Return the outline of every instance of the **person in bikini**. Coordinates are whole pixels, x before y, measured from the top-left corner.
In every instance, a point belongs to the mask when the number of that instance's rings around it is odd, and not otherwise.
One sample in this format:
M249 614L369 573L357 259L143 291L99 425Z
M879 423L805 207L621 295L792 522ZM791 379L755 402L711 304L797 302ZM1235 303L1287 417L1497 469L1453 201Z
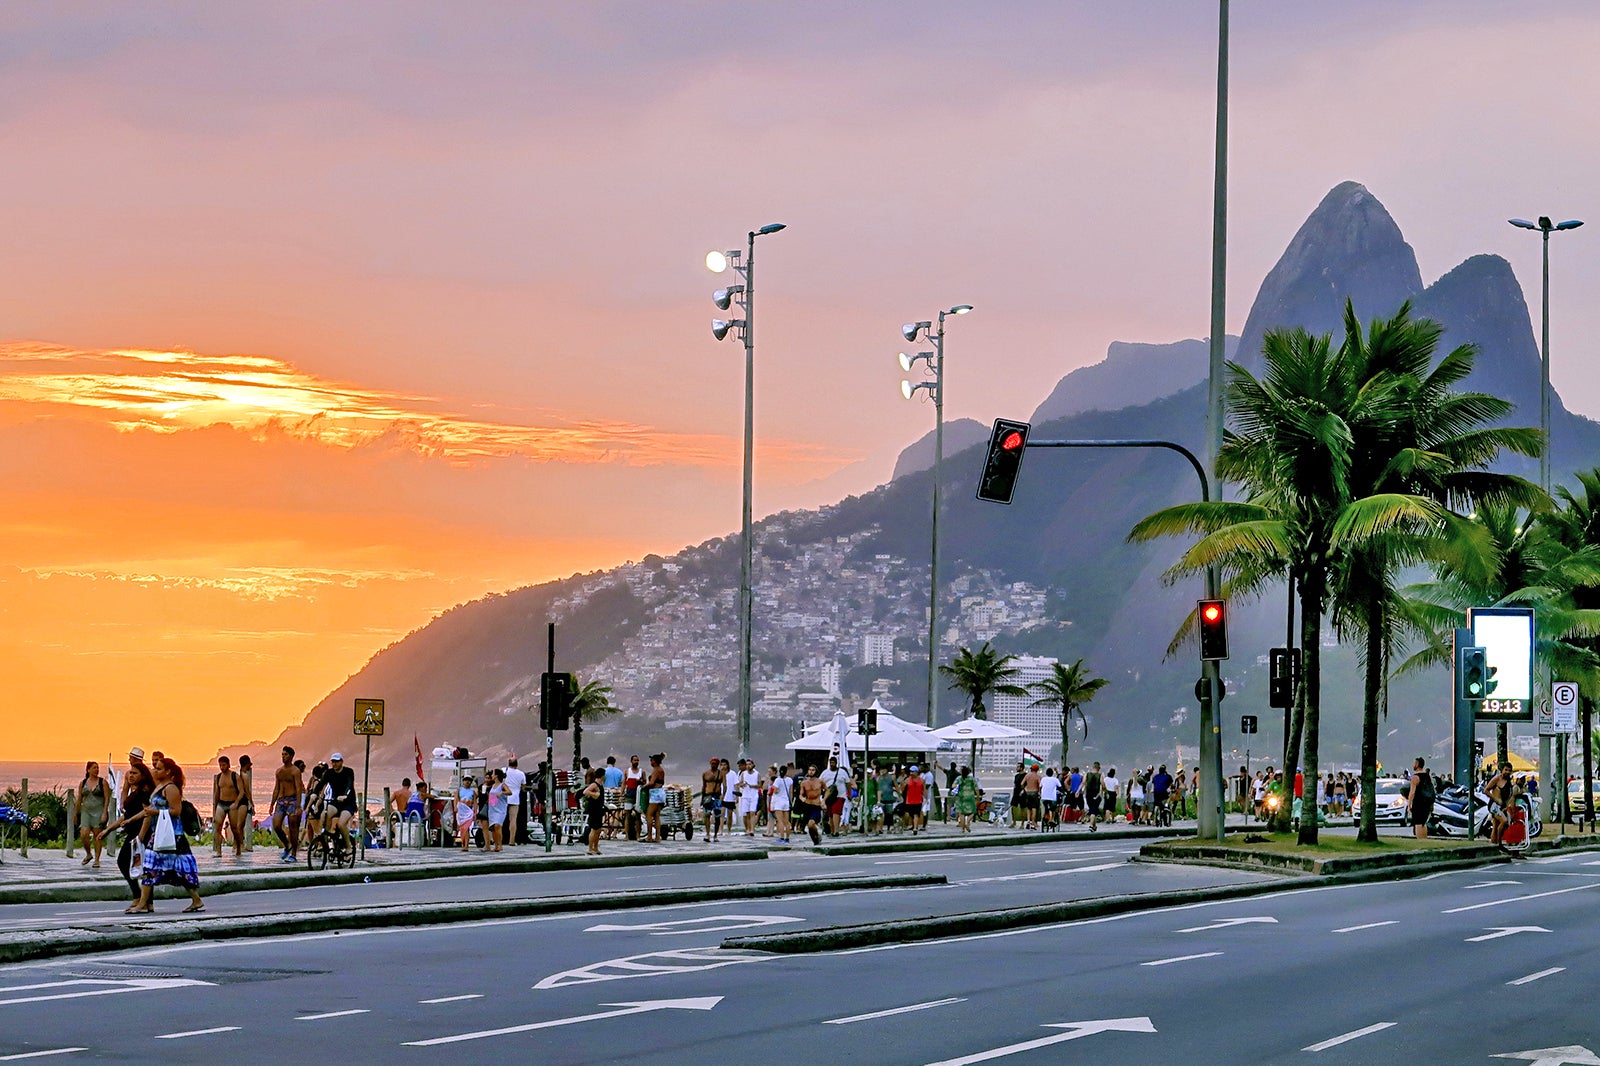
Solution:
M242 857L244 824L248 814L248 803L244 793L242 779L231 768L229 756L220 756L217 761L219 772L214 776L213 787L214 818L213 823L213 843L215 856L220 857L222 852L223 831L226 826L231 832L235 858Z
M271 801L272 827L282 846L280 861L295 862L298 851L300 816L304 787L300 772L294 762L294 748L286 746L282 748L282 766L276 771Z

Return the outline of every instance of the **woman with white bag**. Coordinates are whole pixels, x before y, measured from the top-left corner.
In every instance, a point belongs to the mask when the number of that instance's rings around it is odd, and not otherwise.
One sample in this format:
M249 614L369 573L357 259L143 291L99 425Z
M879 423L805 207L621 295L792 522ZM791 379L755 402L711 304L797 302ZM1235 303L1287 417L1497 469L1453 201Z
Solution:
M192 901L183 913L198 913L205 909L198 891L199 880L197 866L182 823L183 788L184 776L181 767L169 758L161 757L154 760L152 768L156 789L143 818L154 820L154 828L145 851L140 899L124 912L130 914L151 913L153 889L157 884L167 884L186 889Z

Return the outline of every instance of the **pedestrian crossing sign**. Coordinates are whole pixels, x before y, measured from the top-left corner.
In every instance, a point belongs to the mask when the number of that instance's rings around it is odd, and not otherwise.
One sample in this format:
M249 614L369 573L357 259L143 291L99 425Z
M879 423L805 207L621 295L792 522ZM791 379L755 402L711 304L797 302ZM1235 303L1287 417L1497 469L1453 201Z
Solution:
M355 699L354 704L354 736L382 736L384 732L384 701L380 699Z

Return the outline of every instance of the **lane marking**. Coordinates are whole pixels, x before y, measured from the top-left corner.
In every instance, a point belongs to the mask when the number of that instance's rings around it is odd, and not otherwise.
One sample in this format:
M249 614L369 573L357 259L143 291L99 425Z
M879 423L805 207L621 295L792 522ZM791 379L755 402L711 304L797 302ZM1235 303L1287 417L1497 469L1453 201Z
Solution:
M125 993L187 987L208 986L210 982L188 979L138 979L117 980L75 979L16 986L0 989L0 997L13 992L30 991L77 986L92 986L72 991L66 991L18 997L0 998L0 1007L22 1004L93 997Z
M649 932L655 936L678 935L707 933L766 927L774 925L804 922L805 918L777 915L757 915L726 914L686 919L630 925L626 924L604 923L586 927L583 932L621 932L626 931Z
M882 860L874 861L873 865L897 865L923 863L942 860L944 856L928 856L909 859L893 860Z
M1524 932L1550 933L1550 930L1540 927L1489 927L1490 931L1483 935L1465 939L1465 942L1482 942L1511 936Z
M600 1005L618 1008L613 1010L491 1030L473 1032L404 1043L402 1046L418 1046L425 1047L520 1033L661 1010L687 1010L710 1011L725 997L715 996L687 999L644 1001Z
M1473 885L1465 886L1466 890L1507 885L1520 885L1521 881L1511 880L1495 880L1491 881L1481 882Z
M1278 924L1276 918L1263 916L1255 917L1239 917L1219 919L1207 925L1176 930L1177 933L1192 933L1204 931L1210 931L1250 924Z
M840 1025L898 1015L967 1001L964 997L952 997L943 999L847 1017L828 1020L821 1024Z
M55 1049L13 1054L0 1056L0 1062L24 1060L73 1053L84 1051L89 1049L84 1047L69 1047Z
M966 878L951 882L951 884L965 886L977 884L997 883L1045 878L1085 872L1093 872L1126 867L1126 862L1116 862L1084 867L1077 867L1008 875L1002 875L979 878Z
M240 1026L224 1026L212 1028L158 1035L154 1039L165 1040L178 1039L199 1036L209 1035L241 1030Z
M466 994L419 1001L420 1004L428 1004L426 1005L451 1003L483 998L483 994Z
M1544 977L1550 976L1564 971L1566 967L1552 967L1506 983L1508 986L1518 986L1536 981Z
M1332 930L1333 933L1345 933L1398 924L1398 920L1389 920L1341 928Z
M730 966L776 960L784 956L765 953L732 951L711 946L649 953L602 961L548 976L533 986L536 991L582 984L703 971Z
M1158 960L1141 963L1141 966L1150 967L1223 955L1221 951L1213 951Z
M350 1009L337 1011L295 1017L295 1021L308 1021L357 1015L369 1013L370 1009Z
M1060 1023L1048 1023L1041 1027L1066 1030L1055 1035L1004 1046L953 1059L942 1060L929 1066L964 1066L1005 1057L1047 1046L1104 1032L1127 1032L1156 1033L1155 1027L1147 1017Z
M1600 881L1556 890L1513 897L1445 910L1440 913L1447 914L1460 913L1504 904L1544 898L1571 892L1582 891L1600 887Z
M1306 1047L1301 1050L1308 1052L1319 1052L1362 1037L1391 1028L1398 1023L1392 1022L1382 1022L1335 1037Z

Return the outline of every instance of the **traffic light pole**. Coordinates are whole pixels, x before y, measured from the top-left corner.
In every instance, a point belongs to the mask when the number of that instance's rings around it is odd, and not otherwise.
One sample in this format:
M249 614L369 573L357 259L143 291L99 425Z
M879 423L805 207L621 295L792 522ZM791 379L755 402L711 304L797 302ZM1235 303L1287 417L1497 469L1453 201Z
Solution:
M547 855L553 850L553 816L555 771L553 753L553 731L549 715L546 714L546 725L545 801L544 806L544 839ZM555 631L555 623L551 621L548 625L547 660L547 674L551 675L555 674L555 655L554 651Z
M1219 666L1216 660L1201 660L1201 687L1210 697L1201 701L1200 743L1201 787L1197 803L1198 838L1222 840L1225 833L1225 802L1220 729L1220 703L1223 696ZM1079 440L1026 440L1024 448L1109 448L1140 449L1157 448L1175 451L1187 459L1199 479L1202 502L1209 502L1209 480L1199 459L1187 448L1175 442L1156 439L1083 439ZM1205 575L1205 596L1209 599L1219 598L1219 586L1215 567L1207 567Z

